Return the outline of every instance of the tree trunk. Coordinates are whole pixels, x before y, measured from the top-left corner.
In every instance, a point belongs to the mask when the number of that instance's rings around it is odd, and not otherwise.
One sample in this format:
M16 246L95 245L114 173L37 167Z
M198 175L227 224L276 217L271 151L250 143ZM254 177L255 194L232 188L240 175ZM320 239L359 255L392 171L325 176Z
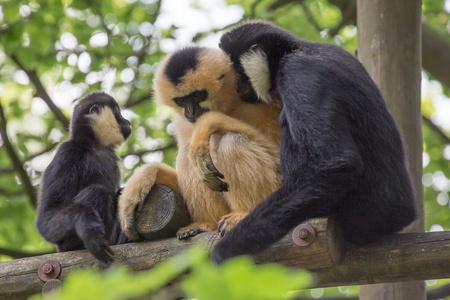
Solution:
M413 232L419 232L424 230L423 206L423 190L421 181L422 173L422 129L420 98L421 64L421 0L416 0L357 0L358 51L358 57L367 69L379 88L402 132L406 143L409 165L416 191L420 217L407 231ZM420 300L425 299L425 286L423 281L408 283L399 283L362 286L360 290L360 299L407 300Z

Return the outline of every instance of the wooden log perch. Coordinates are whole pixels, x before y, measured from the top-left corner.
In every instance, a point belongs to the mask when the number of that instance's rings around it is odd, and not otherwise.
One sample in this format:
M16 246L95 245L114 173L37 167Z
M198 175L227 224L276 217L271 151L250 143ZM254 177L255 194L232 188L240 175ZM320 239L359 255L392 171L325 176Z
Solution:
M163 185L154 185L141 206L137 211L135 216L136 222L136 227L139 233L145 240L150 241L170 237L174 237L178 229L191 223L192 221L185 203L180 195L175 194L171 189Z
M450 232L413 233L392 235L367 247L359 247L342 243L338 226L330 219L312 219L306 224L302 224L275 244L255 258L257 263L276 262L295 268L305 268L317 274L316 287L368 284L399 281L410 281L430 279L450 278ZM86 250L50 254L14 260L0 263L0 299L23 299L32 294L44 291L51 285L58 286L72 270L90 267L102 270L108 266L97 260ZM186 240L180 240L173 238L114 246L112 248L115 253L115 262L126 264L134 271L149 269L159 262L178 254L193 244L202 243L209 252L220 238L215 231L201 234ZM162 189L157 192L164 196L156 199L149 196L136 215L140 234L151 239L155 238L155 231L162 236L170 236L175 233L177 226L170 225L171 222L189 222L189 217L179 221L177 216L186 216L186 212L180 214L176 213L177 209L183 210L183 205L177 202L182 200ZM60 263L60 272L55 281L45 283L37 276L40 265L47 260L52 260ZM158 208L165 203L175 209L168 209L164 206L171 218L148 217L143 212L148 204ZM162 203L150 203L162 200ZM151 223L160 225L154 227ZM168 213L161 213L162 217Z

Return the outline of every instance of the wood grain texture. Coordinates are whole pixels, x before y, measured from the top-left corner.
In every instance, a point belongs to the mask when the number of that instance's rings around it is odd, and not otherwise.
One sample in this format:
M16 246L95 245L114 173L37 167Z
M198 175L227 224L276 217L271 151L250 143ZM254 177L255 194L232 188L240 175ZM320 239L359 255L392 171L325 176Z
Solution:
M136 220L135 224L138 232L146 241L151 241L163 238L175 237L178 229L191 223L192 221L185 203L182 198L169 188L163 185L154 185L140 208L139 207L135 215Z

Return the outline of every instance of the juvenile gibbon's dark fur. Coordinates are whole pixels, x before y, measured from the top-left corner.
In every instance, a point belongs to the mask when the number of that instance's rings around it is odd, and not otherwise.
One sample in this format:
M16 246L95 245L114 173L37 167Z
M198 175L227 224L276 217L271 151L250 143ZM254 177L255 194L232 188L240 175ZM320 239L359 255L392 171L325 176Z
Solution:
M282 178L279 162L279 142L281 130L276 121L280 111L278 103L263 103L251 104L241 101L236 90L236 79L229 57L221 50L196 47L189 47L176 52L162 62L154 80L155 99L160 103L173 108L175 112L173 122L179 148L176 163L176 171L164 164L156 163L146 165L137 170L127 183L119 200L119 215L123 231L133 240L141 239L134 226L134 214L136 206L144 199L154 184L164 184L182 196L186 203L194 223L180 229L177 234L178 238L183 239L205 231L218 230L222 234L230 230L255 207L281 185Z
M337 46L300 40L285 30L263 22L249 22L236 27L222 36L220 46L230 57L239 76L238 89L244 102L281 102L282 108L278 121L282 128L281 147L281 163L284 182L280 188L271 195L220 240L213 252L213 260L220 262L232 256L258 253L285 235L292 228L305 220L316 217L334 216L342 228L345 240L355 244L366 244L400 230L411 223L416 217L415 195L407 165L404 148L400 133L378 89L360 62L350 54Z
M48 241L57 245L58 251L67 251L87 248L96 258L104 262L113 261L113 252L109 246L126 241L125 236L121 232L117 217L117 201L120 185L120 173L118 165L119 158L113 150L127 139L131 132L130 122L122 117L119 106L113 98L103 93L93 93L83 99L75 106L71 123L70 138L59 146L55 156L43 174L41 186L36 224L39 233Z

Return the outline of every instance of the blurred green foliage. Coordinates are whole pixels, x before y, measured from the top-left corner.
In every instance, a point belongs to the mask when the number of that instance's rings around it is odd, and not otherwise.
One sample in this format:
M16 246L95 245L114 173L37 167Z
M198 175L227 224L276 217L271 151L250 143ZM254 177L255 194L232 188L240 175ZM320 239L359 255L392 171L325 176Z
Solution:
M241 19L257 18L269 20L291 31L301 38L338 44L354 54L357 46L357 32L354 16L345 14L346 7L354 0L314 0L292 1L270 0L228 0L227 4L220 0L210 1L192 0L190 9L183 8L193 24L203 21L202 26L189 27L180 15L170 15L170 11L185 6L186 1L130 0L96 1L85 0L2 0L0 6L0 102L6 114L8 137L37 193L42 172L50 161L56 145L68 137L67 130L45 103L46 95L36 86L41 84L50 98L68 119L75 100L93 91L102 90L111 94L124 108L124 114L132 123L133 133L127 142L118 151L123 158L123 183L127 180L138 166L151 161L162 161L173 166L176 150L170 124L171 111L154 103L151 96L153 76L159 62L167 53L192 41L210 45L218 40L216 35ZM0 137L0 247L31 253L53 251L53 246L43 241L34 228L35 213L16 170L4 146L6 137ZM442 135L449 135L450 131L440 124L435 128L425 124L423 129L424 143L424 175L426 228L450 230L450 216L448 194L450 190L450 140ZM250 268L249 261L230 262L231 268L219 271L214 265L200 264L183 283L186 292L199 297L206 289L196 290L200 283L212 287L233 277L234 268L247 277L245 269ZM423 0L423 21L445 38L450 39L450 0ZM424 81L436 88L424 90L422 102L423 115L433 121L436 113L450 94L450 88L441 85L425 70ZM140 282L139 275L130 275L126 269L118 268L101 276L90 271L84 275L73 274L73 282L83 282L83 277L90 278L98 286L112 284L115 277L130 277ZM211 6L219 7L220 11L233 7L235 14L229 21L216 23ZM358 292L356 287L326 289L325 295L354 295ZM323 295L323 288L301 293L318 296ZM288 272L272 265L273 271L282 278ZM11 259L0 252L0 261ZM261 270L258 274L263 281L265 274ZM65 289L70 289L72 282L68 280ZM243 7L243 15L238 12L237 6ZM280 284L280 288L292 288ZM271 278L274 283L279 279Z
M189 249L183 253L158 264L152 270L136 273L129 271L126 267L115 265L104 272L95 271L91 269L74 271L65 280L61 290L48 297L37 295L30 298L30 300L39 300L43 299L56 300L97 300L102 299L115 300L128 299L143 296L147 299L167 299L160 295L154 293L176 279L177 283L181 288L181 293L185 294L189 299L210 300L249 300L292 299L298 294L294 291L310 286L314 278L306 271L299 270L293 271L286 267L275 264L255 265L250 257L243 256L232 259L219 266L214 264L209 260L206 250L200 246L196 246ZM82 290L83 296L79 295Z

